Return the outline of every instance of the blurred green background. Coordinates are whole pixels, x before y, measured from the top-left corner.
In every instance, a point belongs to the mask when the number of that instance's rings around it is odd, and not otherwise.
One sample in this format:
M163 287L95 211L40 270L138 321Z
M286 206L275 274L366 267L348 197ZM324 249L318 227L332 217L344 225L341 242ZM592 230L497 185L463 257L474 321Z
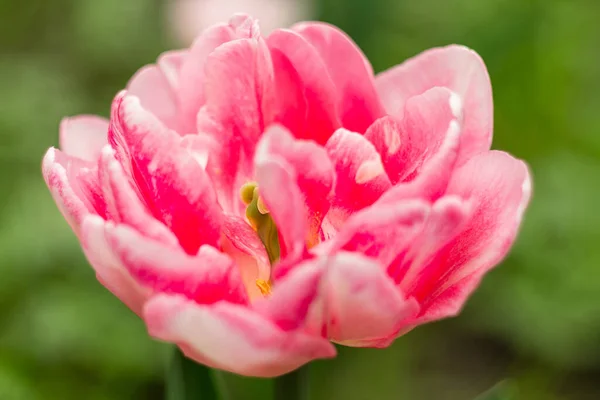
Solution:
M348 32L367 54L378 72L430 47L452 43L466 44L479 52L487 63L495 93L495 146L528 161L534 174L534 197L517 245L502 266L489 274L460 317L416 329L386 350L341 348L337 360L312 363L314 400L469 400L502 379L512 379L518 390L517 400L600 400L600 215L596 206L600 191L600 3L595 0L322 0L314 2L311 17L334 23ZM57 126L62 116L83 113L107 115L112 97L141 65L152 62L161 51L178 46L161 0L0 0L0 195L0 400L162 399L164 363L167 346L150 341L141 322L98 283L82 255L78 243L54 205L41 178L40 164L45 148L57 144ZM235 399L269 399L269 381L227 376Z

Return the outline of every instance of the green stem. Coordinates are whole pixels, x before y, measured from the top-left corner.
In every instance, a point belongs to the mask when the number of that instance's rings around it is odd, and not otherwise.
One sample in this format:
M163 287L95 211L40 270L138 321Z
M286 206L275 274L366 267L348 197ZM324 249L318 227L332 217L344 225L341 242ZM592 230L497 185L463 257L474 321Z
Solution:
M274 387L275 393L274 400L305 400L309 399L309 366L305 364L305 366L275 379L275 385Z
M192 361L183 355L179 349L175 349L172 360L167 371L166 382L166 400L215 400L219 399L218 393L213 381L210 368Z

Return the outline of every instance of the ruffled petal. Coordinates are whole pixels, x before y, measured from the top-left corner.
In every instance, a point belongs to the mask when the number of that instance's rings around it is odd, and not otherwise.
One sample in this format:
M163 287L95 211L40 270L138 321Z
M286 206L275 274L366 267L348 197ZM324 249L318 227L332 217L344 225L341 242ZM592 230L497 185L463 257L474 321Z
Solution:
M42 174L59 209L75 233L79 236L80 225L87 214L97 214L104 218L106 206L103 199L98 181L97 169L93 164L74 157L69 156L54 148L50 148L44 157L42 165Z
M335 238L325 244L328 248L318 251L333 255L337 251L342 250L358 252L375 259L385 268L396 258L405 253L415 238L422 232L425 223L432 207L426 202L418 200L412 200L390 204L376 204L355 214L347 220Z
M140 196L154 216L170 228L188 254L195 254L202 244L217 246L220 236L220 229L222 216L212 184L202 167L181 143L181 137L176 133L168 129L156 118L141 107L137 98L121 92L114 101L109 136L109 140L126 174L132 178Z
M350 214L372 204L387 190L392 186L385 171L379 154L373 145L362 135L339 128L328 141L325 148L334 166L336 174L336 179L330 212L326 218L337 230Z
M406 102L403 121L398 122L391 117L385 117L377 121L370 127L365 135L374 145L381 156L386 171L399 192L396 198L422 197L433 200L443 193L453 171L459 147L462 122L462 110L460 98L448 89L435 87L420 95L412 97Z
M211 246L205 245L201 246L198 254L191 256L186 254L181 248L169 246L143 236L127 226L108 223L105 226L105 237L115 257L140 286L151 289L152 293L180 294L193 301L203 304L210 304L220 301L224 301L243 304L247 304L247 294L238 269L232 259Z
M108 240L106 233L107 226L115 226L110 222L104 221L100 217L93 215L89 215L82 221L81 234L81 242L83 250L88 260L95 271L98 280L112 293L130 308L136 314L141 315L142 307L147 298L152 292L150 288L143 286L132 277L115 254L111 245Z
M324 270L319 289L321 314L312 313L313 323L320 321L326 334L332 341L349 346L363 347L372 345L373 341L385 338L395 333L404 320L417 314L419 307L415 299L408 299L387 275L384 268L377 262L360 254L341 251L330 256L317 259L312 262L321 264Z
M230 256L235 262L251 299L261 298L263 295L255 282L261 280L267 282L270 280L271 268L267 252L263 244L257 234L249 225L246 221L234 216L226 215L224 221L222 231L221 246L222 250Z
M271 53L276 52L278 56L288 58L287 68L291 64L296 71L299 78L298 85L302 86L306 103L306 123L302 124L297 127L291 127L286 125L296 137L303 139L311 139L320 144L324 144L336 129L340 127L341 123L338 116L338 101L334 84L321 57L314 46L299 34L289 30L275 30L266 40Z
M93 162L97 160L103 146L108 143L107 137L108 133L108 120L97 116L89 115L80 115L78 116L63 119L60 124L59 139L61 149L66 155Z
M258 146L255 159L257 179L261 195L272 214L286 245L287 249L299 255L306 244L311 246L319 242L319 232L322 219L329 209L329 198L333 186L334 176L333 166L325 150L312 141L296 140L281 126L273 126L266 132Z
M425 319L429 305L436 304L437 318L455 315L475 286L474 282L487 271L501 261L507 253L515 239L523 214L531 195L531 184L528 168L524 163L503 152L491 151L474 157L456 172L448 186L448 193L469 200L473 208L472 215L461 232L437 253L435 257L425 268L423 273L416 282L411 292L424 306ZM453 307L442 307L436 299L444 293L451 294ZM445 315L440 312L443 308ZM467 285L463 288L458 286Z
M116 159L114 150L110 146L106 146L103 150L99 163L99 176L102 194L106 202L107 212L107 216L111 221L128 225L144 235L167 245L174 246L178 243L177 239L174 235L165 225L154 218L150 213L132 186L130 181L125 174L121 165Z
M150 335L158 339L178 344L187 356L209 366L244 375L260 377L272 377L287 373L314 359L321 358L329 358L335 356L335 349L326 339L306 333L300 330L285 331L272 321L248 308L228 303L222 302L209 306L196 304L181 296L159 295L149 300L144 309L144 316Z
M386 115L384 111L375 88L373 70L368 60L357 46L344 32L329 24L317 22L308 22L295 25L291 28L298 33L316 49L324 63L336 88L339 107L340 119L343 127L349 130L363 133L378 118Z
M422 93L434 87L446 87L458 94L463 103L464 113L464 131L462 136L458 161L459 165L463 164L473 155L489 149L492 141L493 121L493 103L491 85L485 65L477 53L463 46L453 45L441 48L436 48L426 51L407 61L380 74L376 78L376 87L388 113L401 120L404 114L404 106L408 99Z
M239 215L243 207L238 195L239 187L252 179L252 162L256 145L266 126L272 122L274 109L273 71L269 53L263 40L259 36L248 39L240 39L223 44L216 49L208 56L205 66L204 92L206 103L198 115L198 131L211 135L218 144L218 151L209 163L207 170L220 193L219 198L225 209Z
M180 131L179 121L177 96L171 80L167 77L160 66L152 64L142 68L132 77L127 86L127 89L130 94L139 98L143 107L160 119L165 126L176 131ZM170 69L168 73L173 73Z

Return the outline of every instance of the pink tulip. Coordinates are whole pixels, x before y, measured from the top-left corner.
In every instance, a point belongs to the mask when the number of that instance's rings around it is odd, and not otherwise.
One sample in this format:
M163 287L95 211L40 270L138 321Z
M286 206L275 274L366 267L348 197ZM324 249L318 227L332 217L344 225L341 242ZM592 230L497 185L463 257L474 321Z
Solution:
M276 377L313 359L335 356L334 342L351 346L384 347L416 325L455 315L486 272L501 261L513 243L530 195L530 180L527 165L505 153L489 150L492 138L492 93L486 68L476 53L460 45L431 49L375 77L366 57L344 33L324 23L303 23L262 38L255 20L238 14L228 23L208 28L187 50L164 53L156 64L142 68L113 102L110 120L85 115L63 120L60 131L61 150L50 148L44 158L43 173L56 202L77 235L100 282L145 320L151 336L179 345L186 355L203 364L246 375Z

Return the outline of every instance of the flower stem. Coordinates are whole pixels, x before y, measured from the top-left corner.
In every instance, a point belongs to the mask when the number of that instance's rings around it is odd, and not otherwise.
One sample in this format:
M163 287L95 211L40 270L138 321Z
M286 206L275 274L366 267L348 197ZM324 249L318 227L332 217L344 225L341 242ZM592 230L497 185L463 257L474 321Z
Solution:
M309 399L309 366L306 365L294 371L275 379L275 385L274 387L275 393L274 400L305 400Z
M217 400L219 397L211 375L211 370L205 366L194 362L183 355L179 349L175 349L172 360L167 372L166 383L166 400Z

